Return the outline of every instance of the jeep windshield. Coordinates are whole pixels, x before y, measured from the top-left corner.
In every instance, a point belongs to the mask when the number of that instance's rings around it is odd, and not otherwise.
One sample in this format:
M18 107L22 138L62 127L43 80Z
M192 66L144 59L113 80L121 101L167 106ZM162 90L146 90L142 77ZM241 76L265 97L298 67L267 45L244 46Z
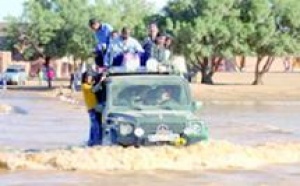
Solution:
M112 83L111 89L109 97L112 99L111 103L113 107L121 107L126 110L156 110L160 109L167 110L186 110L189 104L189 99L186 88L183 83L173 80L169 78L166 80L162 78L152 79L147 80L147 78L141 81L142 77L138 80L123 80L116 83Z

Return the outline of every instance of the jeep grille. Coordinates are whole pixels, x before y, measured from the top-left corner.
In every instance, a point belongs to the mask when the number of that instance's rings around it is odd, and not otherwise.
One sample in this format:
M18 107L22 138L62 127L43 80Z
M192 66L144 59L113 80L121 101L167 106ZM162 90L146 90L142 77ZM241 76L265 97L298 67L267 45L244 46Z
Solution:
M158 127L161 123L153 122L154 123L150 122L144 122L140 124L140 125L145 131L146 136L148 134L152 134L156 133L157 125ZM162 123L163 124L167 126L168 126L169 130L170 130L175 133L182 133L186 125L186 124L182 122L178 122L172 123L171 123L166 122Z

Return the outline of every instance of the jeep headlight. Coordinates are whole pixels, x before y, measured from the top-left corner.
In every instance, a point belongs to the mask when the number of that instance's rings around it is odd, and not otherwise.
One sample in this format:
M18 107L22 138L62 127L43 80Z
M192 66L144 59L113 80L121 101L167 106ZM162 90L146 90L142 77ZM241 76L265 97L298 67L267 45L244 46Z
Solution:
M200 134L202 132L203 122L199 121L191 121L184 130L184 134L189 135Z
M119 127L119 131L121 135L126 136L132 134L134 130L134 128L132 124L124 122L120 122Z
M140 137L142 137L145 133L145 131L141 128L136 128L134 131L135 136Z

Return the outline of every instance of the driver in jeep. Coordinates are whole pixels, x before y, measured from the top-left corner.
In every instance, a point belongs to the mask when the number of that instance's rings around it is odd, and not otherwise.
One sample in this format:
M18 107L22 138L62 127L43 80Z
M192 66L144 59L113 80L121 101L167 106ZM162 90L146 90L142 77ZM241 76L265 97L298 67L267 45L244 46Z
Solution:
M180 104L173 98L172 91L169 89L164 88L161 93L161 95L157 101L156 105L157 103L157 105L170 107L174 106L178 106Z

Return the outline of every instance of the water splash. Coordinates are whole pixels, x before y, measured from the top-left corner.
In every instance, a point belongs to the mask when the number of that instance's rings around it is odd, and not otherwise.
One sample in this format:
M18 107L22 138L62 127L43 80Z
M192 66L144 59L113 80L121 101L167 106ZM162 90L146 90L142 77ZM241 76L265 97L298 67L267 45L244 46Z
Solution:
M0 104L0 114L5 114L9 113L14 109L12 107L8 105Z
M208 141L210 142L201 143L192 146L179 148L166 146L164 147L148 147L136 149L134 148L108 147L83 148L75 147L68 149L63 149L35 152L13 151L0 151L0 165L1 169L10 170L69 170L94 171L112 171L151 170L187 170L224 169L255 169L268 164L287 163L295 163L300 162L300 143L271 143L254 146L246 146L236 145L226 141Z

